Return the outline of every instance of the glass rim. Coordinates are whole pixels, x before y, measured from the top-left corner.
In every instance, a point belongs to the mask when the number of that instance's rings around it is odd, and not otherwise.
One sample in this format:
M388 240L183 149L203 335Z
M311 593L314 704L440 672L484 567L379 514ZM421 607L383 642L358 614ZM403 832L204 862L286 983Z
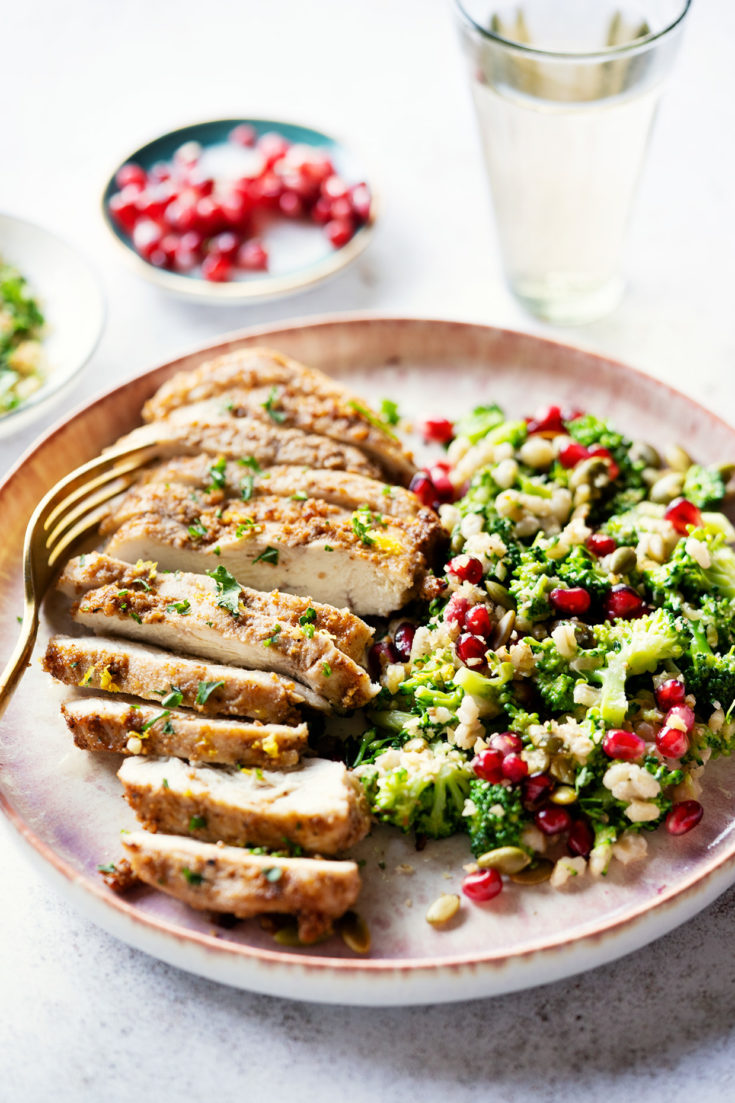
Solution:
M592 60L608 60L641 52L648 49L651 45L669 34L685 19L693 0L683 0L681 10L674 20L660 30L648 34L631 42L589 51L560 51L531 46L503 36L480 25L466 9L465 0L454 0L454 4L463 20L483 38L525 55L551 60L583 61Z

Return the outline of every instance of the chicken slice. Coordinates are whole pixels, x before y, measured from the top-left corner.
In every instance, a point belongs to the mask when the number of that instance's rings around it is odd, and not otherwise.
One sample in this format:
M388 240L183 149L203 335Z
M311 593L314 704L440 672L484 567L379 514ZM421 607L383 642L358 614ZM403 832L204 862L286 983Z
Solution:
M386 616L409 602L419 592L439 534L438 527L417 519L389 518L365 508L351 512L317 500L296 501L274 496L261 496L248 501L229 499L217 506L182 484L152 483L131 488L100 527L104 535L114 532L106 548L108 555L129 561L153 559L166 570L204 571L222 565L244 585L313 596L316 600L350 608L354 613Z
M176 836L132 832L122 837L122 844L134 872L142 881L198 910L228 913L244 919L267 913L297 916L299 937L302 942L311 942L330 930L332 923L355 903L362 886L356 862L301 858L286 858L252 854L240 848L208 844Z
M62 713L78 747L95 752L176 757L212 763L278 768L289 768L297 765L308 741L308 728L304 722L297 726L251 723L236 720L204 718L178 708L162 708L149 705L135 705L109 698L82 697L65 702L62 706Z
M207 593L219 598L217 583L205 575L189 575L157 569L157 564L149 561L126 562L101 553L89 553L70 560L66 565L58 582L59 589L73 597L107 584L116 583L122 588L129 588L147 592L165 592L166 596L178 591L176 587L194 583ZM275 617L296 627L312 625L315 631L329 633L336 647L360 663L364 659L366 648L373 638L373 629L348 610L321 603L310 603L309 599L277 592L265 592L241 587L238 601L256 615ZM312 632L307 628L306 635L310 637Z
M363 668L336 646L331 634L313 623L302 626L289 623L282 613L291 613L285 594L267 595L241 589L237 615L217 604L218 596L214 581L207 577L180 573L156 578L147 592L112 583L91 591L71 609L75 621L104 635L115 634L237 666L271 670L302 681L336 707L347 710L365 705L378 691Z
M306 687L274 673L221 665L184 657L133 642L98 636L71 637L54 635L49 642L42 663L43 669L63 684L124 693L159 703L169 698L179 704L205 715L239 716L276 724L296 724L301 720L300 705L328 712L330 707L326 699Z
M274 495L295 500L318 499L352 512L366 505L373 512L409 520L420 518L440 529L440 523L434 512L423 506L416 495L406 489L347 471L317 469L291 464L260 469L245 457L238 461L227 461L223 454L214 461L212 455L202 454L198 456L179 456L153 464L144 470L141 482L179 484L207 492L209 501L216 502L231 497L248 499L264 495Z
M118 772L128 802L146 830L193 836L204 841L279 848L285 843L299 846L309 853L331 855L342 852L360 841L370 831L370 814L362 785L341 762L313 758L304 760L298 768L287 772L186 764L177 758L126 758Z
M234 460L251 457L263 468L279 464L300 465L316 468L341 470L379 479L382 469L358 449L321 436L262 422L252 419L208 415L192 421L170 419L139 427L122 437L116 444L140 445L159 442L162 455L209 453L216 457L223 455Z
M412 457L402 446L390 427L358 396L323 373L306 367L296 361L267 348L251 348L232 352L201 365L197 370L179 373L166 382L144 407L143 416L147 422L173 417L186 407L200 406L203 411L206 402L238 418L255 418L318 433L359 448L378 463L392 481L407 483L415 469Z

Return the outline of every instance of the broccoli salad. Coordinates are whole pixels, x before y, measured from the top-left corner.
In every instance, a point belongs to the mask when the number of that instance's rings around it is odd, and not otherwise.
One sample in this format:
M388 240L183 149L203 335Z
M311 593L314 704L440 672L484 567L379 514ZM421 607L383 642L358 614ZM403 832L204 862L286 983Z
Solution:
M649 444L633 442L595 415L552 407L530 418L509 421L497 405L479 407L456 424L434 420L429 436L446 444L445 460L416 475L412 487L425 504L438 509L450 543L443 578L437 578L437 597L413 617L393 621L370 655L382 688L368 713L369 728L355 745L351 763L364 785L375 818L424 839L465 833L473 855L462 888L469 900L488 901L502 890L506 878L529 885L549 879L556 888L575 878L604 876L613 860L625 864L645 858L648 833L662 825L674 837L694 829L703 816L701 776L710 757L730 753L735 740L735 530L720 509L732 467L701 467L676 445L661 456Z
M44 320L37 301L32 295L25 279L19 271L0 257L0 416L14 409L40 387L44 380L43 353L41 339Z

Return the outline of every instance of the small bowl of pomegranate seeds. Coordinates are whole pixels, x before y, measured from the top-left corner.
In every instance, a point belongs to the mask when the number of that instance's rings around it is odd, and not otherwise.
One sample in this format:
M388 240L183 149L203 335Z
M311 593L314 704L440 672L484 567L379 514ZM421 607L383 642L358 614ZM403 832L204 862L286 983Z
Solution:
M192 125L161 136L137 150L114 172L103 193L103 211L107 226L144 275L170 291L208 301L235 302L281 296L303 289L338 272L361 253L371 238L375 205L370 187L349 151L327 134L299 125L260 119L227 119Z

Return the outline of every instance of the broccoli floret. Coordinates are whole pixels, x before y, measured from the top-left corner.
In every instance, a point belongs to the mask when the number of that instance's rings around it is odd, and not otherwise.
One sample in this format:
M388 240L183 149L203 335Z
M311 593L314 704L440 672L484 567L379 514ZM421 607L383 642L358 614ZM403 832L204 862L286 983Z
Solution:
M355 772L363 783L373 815L379 821L392 824L405 832L412 830L433 838L445 837L464 830L463 809L474 775L467 760L460 752L444 743L437 743L421 751L389 750L378 756L373 763L359 766Z
M735 553L720 534L713 535L702 529L692 530L688 539L679 541L670 559L665 563L644 572L644 582L657 603L664 604L670 602L672 593L678 589L689 600L698 601L701 595L710 594L714 591L715 595L727 599L735 599ZM706 548L709 564L706 568L691 555L688 549L689 539L695 539Z
M481 405L476 407L468 414L455 423L455 436L465 437L473 444L483 438L487 433L501 425L505 421L505 416L502 410L496 403L488 405Z
M476 857L499 846L521 846L521 834L530 817L523 808L520 789L491 783L475 778L470 784L469 795L472 803L467 818L467 824L472 852Z
M595 600L602 600L610 589L609 575L603 572L591 554L583 546L576 546L562 558L554 558L548 553L553 551L557 541L538 536L531 546L522 550L512 579L508 586L509 591L516 601L519 615L532 622L545 619L551 616L552 610L548 597L550 591L559 586L584 587Z
M531 641L535 662L535 683L546 706L555 713L572 711L575 707L573 694L575 684L579 677L572 674L567 660L563 658L552 638L549 637L542 641Z
M725 710L729 709L735 699L735 647L724 655L715 654L708 642L706 631L699 623L691 622L690 629L692 638L690 647L685 651L678 664L684 676L687 690L695 695L700 708L706 706L711 710L714 702L718 702Z
M606 596L610 589L610 582L608 573L603 571L598 565L599 561L594 558L584 546L578 545L563 559L555 562L554 567L557 577L571 587L583 586L594 599L601 600Z
M590 673L590 678L601 685L600 712L605 723L612 727L621 727L630 704L626 695L626 679L649 672L653 673L661 663L680 658L688 643L688 634L685 626L669 610L657 609L653 613L632 621L618 621L596 627L597 651L605 654L605 667Z
M694 463L686 473L682 492L683 496L701 508L706 508L719 505L725 494L725 483L721 473L716 467L705 467Z

